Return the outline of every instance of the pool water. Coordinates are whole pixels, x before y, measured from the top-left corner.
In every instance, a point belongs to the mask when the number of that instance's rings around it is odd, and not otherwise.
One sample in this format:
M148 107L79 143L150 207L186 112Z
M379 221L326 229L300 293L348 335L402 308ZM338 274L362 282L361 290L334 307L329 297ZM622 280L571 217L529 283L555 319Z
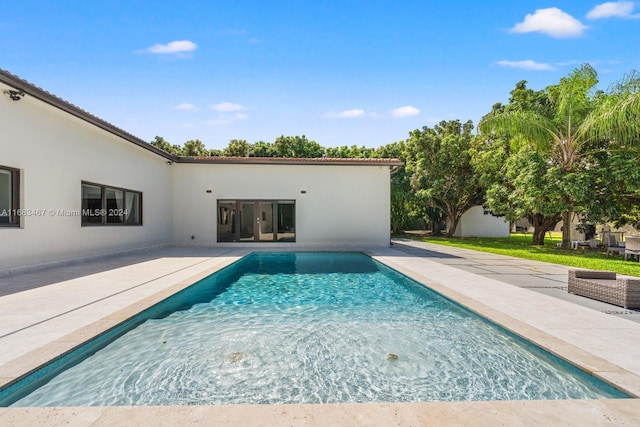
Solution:
M75 354L74 365L15 402L12 406L88 406L385 402L607 398L627 396L516 337L419 284L360 253L255 253L203 280L142 315L134 329L116 334L120 337L89 356Z

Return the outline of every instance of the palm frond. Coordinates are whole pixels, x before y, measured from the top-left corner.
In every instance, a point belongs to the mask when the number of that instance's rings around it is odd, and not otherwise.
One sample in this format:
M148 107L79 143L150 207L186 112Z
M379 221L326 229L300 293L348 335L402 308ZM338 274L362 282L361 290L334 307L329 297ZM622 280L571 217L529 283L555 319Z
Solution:
M527 111L513 111L508 112L493 114L484 117L477 128L483 133L488 133L505 134L511 137L521 136L538 151L545 152L549 150L553 142L561 140L562 136L558 128L552 121L541 115Z
M584 117L589 113L592 107L592 91L598 82L598 78L596 70L588 64L584 64L579 68L575 69L568 77L562 79L557 86L557 93L555 101L557 110L557 116L562 117L568 123L574 123L581 122Z
M583 124L584 132L592 138L615 141L622 145L631 147L636 146L640 146L640 90L635 92L619 93L612 94L608 100L601 103L598 109L588 116Z

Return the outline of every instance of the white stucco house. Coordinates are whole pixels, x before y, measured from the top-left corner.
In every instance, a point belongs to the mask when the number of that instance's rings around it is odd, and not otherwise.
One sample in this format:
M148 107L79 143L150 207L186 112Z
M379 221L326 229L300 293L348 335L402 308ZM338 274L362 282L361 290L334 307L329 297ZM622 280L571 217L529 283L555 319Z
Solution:
M459 221L454 234L455 237L475 237L504 238L509 237L510 233L510 223L503 217L495 216L485 211L483 207L479 205L471 208L463 214Z
M95 116L5 71L0 70L0 230L0 272L14 269L170 244L191 244L216 246L335 245L388 245L390 238L390 172L402 163L395 159L321 159L178 157L165 152Z

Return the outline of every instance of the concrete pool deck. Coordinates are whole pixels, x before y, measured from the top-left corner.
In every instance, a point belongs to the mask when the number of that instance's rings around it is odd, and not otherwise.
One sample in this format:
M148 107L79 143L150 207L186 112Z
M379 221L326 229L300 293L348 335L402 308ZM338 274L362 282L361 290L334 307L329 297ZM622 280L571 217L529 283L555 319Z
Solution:
M640 325L638 312L566 294L566 267L417 242L395 241L391 248L349 248L365 251L380 261L402 272L561 357L571 361L591 373L636 395L640 396ZM257 248L219 248L168 247L145 251L0 276L0 386L10 382L44 363L245 255ZM207 425L508 425L638 425L640 418L640 398L612 400L400 403L313 405L232 405L179 407L0 408L0 425L140 425L153 421L154 425L176 425L197 422ZM273 250L336 250L340 248L278 247Z

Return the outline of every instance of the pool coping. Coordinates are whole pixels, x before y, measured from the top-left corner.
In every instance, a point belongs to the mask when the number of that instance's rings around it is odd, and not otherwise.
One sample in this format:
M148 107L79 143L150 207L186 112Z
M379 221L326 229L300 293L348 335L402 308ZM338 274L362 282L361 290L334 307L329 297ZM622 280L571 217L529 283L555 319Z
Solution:
M0 408L0 424L7 420L8 425L37 425L59 419L74 420L78 425L111 424L119 418L123 422L152 414L174 414L164 419L171 426L169 420L182 413L181 422L215 415L216 423L234 425L231 421L248 412L256 414L246 419L256 424L258 414L268 415L269 424L320 425L327 419L333 419L343 425L367 424L372 425L404 425L409 420L422 420L420 424L428 424L435 420L422 415L435 411L449 416L448 420L477 420L479 410L499 417L532 417L546 420L553 419L554 415L543 408L554 407L561 411L590 413L595 426L607 418L622 421L640 419L640 377L608 361L452 289L441 283L388 259L390 250L365 250L360 251L451 299L459 304L602 380L636 397L631 399L575 400L559 401L459 402L445 402L313 405L219 405L199 407L112 407L54 408ZM0 387L25 376L52 360L65 354L89 340L170 296L252 252L261 251L253 248L220 264L205 269L164 289L32 351L17 359L0 367ZM584 425L585 419L579 417L580 424ZM283 252L296 250L282 248ZM497 413L493 408L501 408ZM329 251L344 252L334 249Z

